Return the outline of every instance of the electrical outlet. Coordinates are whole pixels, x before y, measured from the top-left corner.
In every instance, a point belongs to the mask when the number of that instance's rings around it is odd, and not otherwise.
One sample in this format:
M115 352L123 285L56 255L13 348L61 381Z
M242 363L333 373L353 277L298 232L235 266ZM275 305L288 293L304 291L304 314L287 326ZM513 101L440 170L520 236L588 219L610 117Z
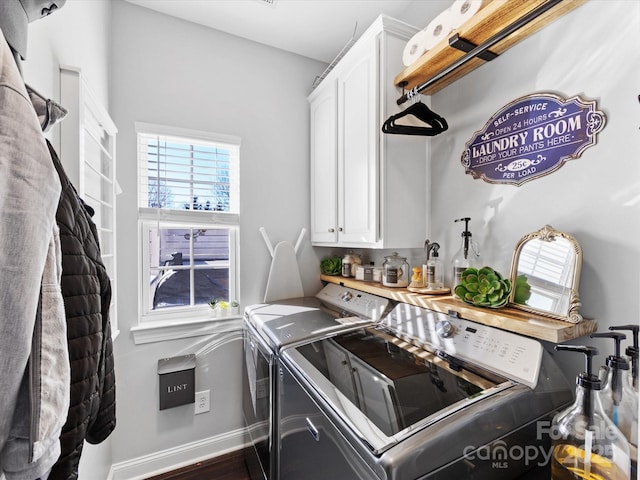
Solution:
M195 395L195 415L205 413L210 411L210 390L204 390L206 391L196 392Z

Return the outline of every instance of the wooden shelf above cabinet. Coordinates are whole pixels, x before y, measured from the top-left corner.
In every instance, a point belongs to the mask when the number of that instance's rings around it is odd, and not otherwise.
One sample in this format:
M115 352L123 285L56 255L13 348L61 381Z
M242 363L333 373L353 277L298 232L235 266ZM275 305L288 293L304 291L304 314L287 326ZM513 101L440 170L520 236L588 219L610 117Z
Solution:
M452 34L457 33L459 37L475 45L481 45L533 11L545 4L548 0L493 0ZM444 39L394 78L394 84L407 90L431 80L464 56L466 53L449 45L448 39ZM556 19L583 4L587 0L562 0L562 1L491 47L489 51L499 55L503 53L515 44L531 35ZM433 94L487 62L478 58L473 58L421 91L422 94Z
M396 301L410 304L444 313L448 313L453 310L462 318L530 337L555 343L560 343L590 334L597 330L597 320L585 319L581 323L575 324L553 319L508 307L497 309L478 308L461 301L450 295L424 295L411 292L404 288L393 288L385 287L378 283L358 281L353 279L336 276L321 275L321 280L330 283L340 284L353 289L376 295Z

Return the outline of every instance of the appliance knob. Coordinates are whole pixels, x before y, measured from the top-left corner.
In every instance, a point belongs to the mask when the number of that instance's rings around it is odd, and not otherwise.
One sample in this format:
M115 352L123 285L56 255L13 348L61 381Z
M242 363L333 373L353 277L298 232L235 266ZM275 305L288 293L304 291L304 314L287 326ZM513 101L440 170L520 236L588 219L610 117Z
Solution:
M451 336L454 332L454 327L450 322L445 320L441 320L436 323L436 333L442 338L447 338Z
M345 291L341 296L341 300L342 300L346 302L350 301L353 297L353 294L349 291Z

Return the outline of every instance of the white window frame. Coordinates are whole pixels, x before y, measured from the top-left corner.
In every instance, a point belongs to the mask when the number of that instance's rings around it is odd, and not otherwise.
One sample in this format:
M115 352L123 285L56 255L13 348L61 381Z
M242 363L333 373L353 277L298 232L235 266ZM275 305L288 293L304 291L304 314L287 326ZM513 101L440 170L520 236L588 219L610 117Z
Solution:
M241 326L241 315L235 315L213 318L207 305L201 305L165 308L152 310L148 304L150 295L149 274L151 270L149 228L224 228L229 230L229 290L230 300L240 299L239 282L239 187L231 194L236 206L232 212L155 209L140 206L140 198L138 198L138 286L139 324L131 329L136 344L190 337L238 330ZM171 137L191 141L195 144L209 142L229 145L240 149L241 141L239 137L168 126L137 122L135 124L137 146L139 133ZM137 177L140 175L140 158L136 158L138 166ZM142 194L138 185L138 195ZM239 169L239 160L235 168ZM240 186L237 180L236 187Z

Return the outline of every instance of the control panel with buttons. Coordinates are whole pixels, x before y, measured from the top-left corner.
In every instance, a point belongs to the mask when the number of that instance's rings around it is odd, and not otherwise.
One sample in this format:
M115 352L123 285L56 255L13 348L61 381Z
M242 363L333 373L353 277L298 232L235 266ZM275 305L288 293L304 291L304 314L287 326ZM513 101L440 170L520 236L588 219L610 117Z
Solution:
M388 299L335 284L328 284L315 296L324 303L345 311L345 316L350 315L354 315L363 318L371 319L376 321L381 319L389 304Z
M401 337L426 346L431 350L444 352L450 356L470 362L534 388L537 383L542 357L542 345L536 340L492 327L442 313L407 304L398 304L381 323Z

